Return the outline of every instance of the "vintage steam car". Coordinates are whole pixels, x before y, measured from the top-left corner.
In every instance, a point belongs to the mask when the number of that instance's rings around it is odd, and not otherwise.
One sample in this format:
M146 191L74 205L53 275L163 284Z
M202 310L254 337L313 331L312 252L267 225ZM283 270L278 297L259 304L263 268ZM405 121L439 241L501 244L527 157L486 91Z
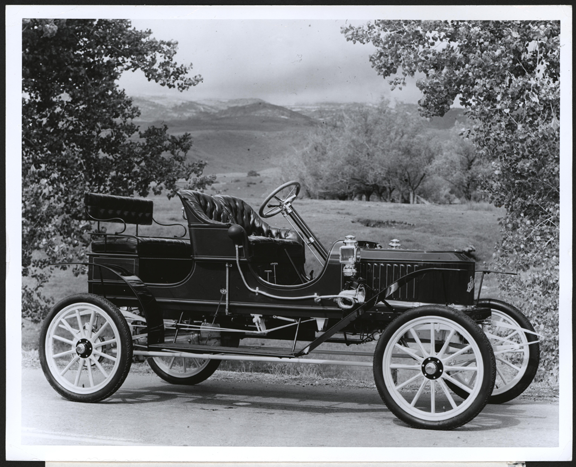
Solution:
M85 198L87 216L99 224L92 236L88 267L88 293L69 296L54 306L43 324L40 341L40 358L44 373L54 389L69 400L94 403L115 394L125 380L135 356L147 357L151 367L162 379L175 384L198 384L213 374L222 360L252 360L286 362L372 365L377 389L387 407L400 419L416 428L453 429L471 421L487 403L508 402L524 391L534 378L539 362L538 338L532 326L518 309L501 301L481 298L474 289L488 271L475 271L475 261L463 251L419 251L388 248L349 235L326 249L292 206L300 191L298 182L288 182L270 193L257 212L241 199L186 190L179 191L187 223L180 237L162 238L139 235L138 226L153 224L153 202L149 200L88 193ZM272 228L264 219L282 214L293 228ZM311 254L324 266L315 277L307 270L306 256ZM373 352L348 351L351 346L377 340ZM107 233L100 225L104 222L125 224L121 233ZM321 359L325 354L346 355L345 360ZM126 234L126 224L135 224L135 235ZM373 362L354 360L355 356L373 356Z

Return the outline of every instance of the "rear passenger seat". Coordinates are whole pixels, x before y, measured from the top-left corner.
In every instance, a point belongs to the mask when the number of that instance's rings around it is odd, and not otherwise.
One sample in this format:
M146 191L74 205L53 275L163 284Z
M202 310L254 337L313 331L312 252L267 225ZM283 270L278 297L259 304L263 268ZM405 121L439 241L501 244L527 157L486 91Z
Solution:
M116 234L93 233L91 249L93 253L132 254L142 257L165 258L191 258L192 251L189 239L185 238L163 238ZM153 202L150 200L109 195L86 193L85 198L85 204L88 217L99 222L109 222L140 225L151 225L153 221Z
M189 240L185 239L158 238L152 237L139 237L108 234L109 235L97 234L93 234L92 245L92 252L97 253L112 253L135 254L142 257L154 257L179 258L190 257L192 253L191 246Z

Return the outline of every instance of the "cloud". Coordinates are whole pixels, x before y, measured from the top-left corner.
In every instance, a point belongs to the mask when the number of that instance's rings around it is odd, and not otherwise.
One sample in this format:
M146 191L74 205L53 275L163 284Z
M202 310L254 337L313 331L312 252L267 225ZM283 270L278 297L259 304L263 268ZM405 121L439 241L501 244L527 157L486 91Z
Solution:
M390 93L388 85L370 66L369 57L373 47L347 42L339 30L346 22L342 20L134 20L133 25L139 29L151 29L155 38L167 40L176 40L179 44L177 59L180 63L194 63L194 72L203 76L205 82L180 96L184 99L258 97L280 105L305 102L335 101L350 102L373 102ZM121 83L130 94L177 94L152 83L148 83L141 74L131 74L122 78ZM413 92L395 93L402 100L417 100Z

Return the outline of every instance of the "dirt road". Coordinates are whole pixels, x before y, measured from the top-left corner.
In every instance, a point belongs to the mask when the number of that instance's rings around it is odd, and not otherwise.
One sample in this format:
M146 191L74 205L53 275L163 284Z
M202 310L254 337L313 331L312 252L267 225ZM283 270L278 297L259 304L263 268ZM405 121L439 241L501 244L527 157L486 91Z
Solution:
M169 385L152 374L131 373L124 384L114 396L98 404L82 404L70 402L60 397L49 385L39 369L24 369L22 384L22 444L41 445L124 445L207 446L398 447L552 447L558 445L559 427L559 404L553 400L534 401L521 398L508 404L486 407L478 417L466 426L452 432L437 432L412 429L398 420L385 408L374 387L356 387L351 383L320 380L314 382L246 373L219 372L204 383L190 387Z

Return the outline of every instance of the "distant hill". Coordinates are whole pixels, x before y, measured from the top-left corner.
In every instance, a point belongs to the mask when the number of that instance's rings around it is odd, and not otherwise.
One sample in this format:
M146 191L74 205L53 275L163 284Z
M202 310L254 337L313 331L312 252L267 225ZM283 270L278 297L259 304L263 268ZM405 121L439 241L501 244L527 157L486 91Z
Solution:
M263 101L242 105L232 106L217 113L218 118L234 117L234 118L250 116L262 116L272 118L281 118L290 119L295 121L299 121L303 123L313 123L313 119L300 113L281 106L274 105Z
M141 116L136 120L142 123L171 122L181 127L185 121L198 125L204 128L213 125L220 128L228 122L233 126L238 126L240 118L247 121L264 117L270 124L270 120L283 119L287 125L294 124L298 125L315 123L313 119L300 113L281 106L274 105L259 99L209 100L197 101L187 101L175 102L171 100L163 100L159 97L154 98L134 97L133 103L141 109Z
M324 103L294 105L289 107L292 110L317 120L323 120L343 112L357 110L372 104L362 103L350 103L322 102ZM459 108L455 108L450 110L442 117L434 117L429 120L430 127L439 130L446 130L450 129L456 125L456 123L467 124L467 120L464 114L464 109ZM406 104L416 109L416 104Z
M373 106L372 104L362 103L349 103L327 102L320 102L322 103L308 104L303 104L290 106L289 109L317 120L325 120L343 112L357 110L369 106Z
M133 97L134 104L140 108L142 114L135 122L143 127L165 123L172 134L191 133L194 143L188 158L195 160L203 160L207 162L206 173L246 173L251 170L259 171L279 166L282 159L291 155L302 139L302 132L324 120L341 112L349 110L356 110L371 104L329 102L314 104L305 104L286 107L272 104L260 99L238 99L226 100L215 99L195 101L180 100L161 96ZM430 120L430 127L441 132L453 127L456 122L462 122L464 118L462 109L453 109L442 118L434 118Z

